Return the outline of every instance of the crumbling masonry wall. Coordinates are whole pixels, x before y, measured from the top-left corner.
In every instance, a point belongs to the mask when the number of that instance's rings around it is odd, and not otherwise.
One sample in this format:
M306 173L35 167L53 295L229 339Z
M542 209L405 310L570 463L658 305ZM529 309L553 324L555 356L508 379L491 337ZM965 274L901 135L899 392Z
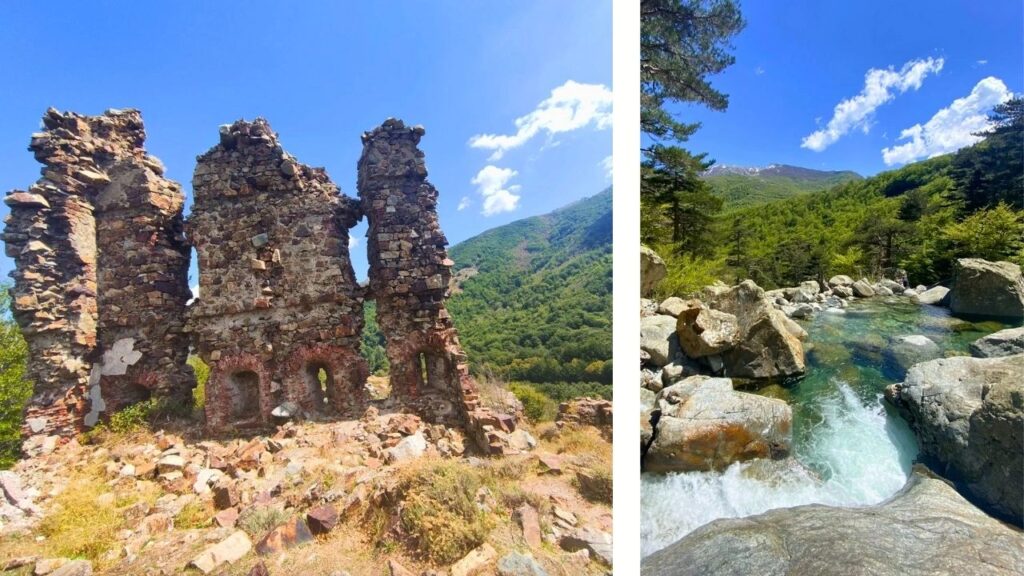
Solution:
M363 294L355 279L348 253L348 230L362 217L358 202L342 195L323 169L302 165L284 151L267 121L259 119L221 127L220 143L198 159L193 181L194 205L186 228L199 257L199 298L190 310L189 326L195 337L197 352L212 368L206 390L207 425L213 431L270 425L274 408L290 401L308 415L359 409L368 368L359 351L363 322ZM327 382L318 381L322 370Z
M26 192L12 191L5 200L12 210L5 229L6 253L15 259L14 314L30 346L28 377L36 384L26 418L26 434L74 434L112 411L153 396L188 404L195 379L186 362L190 346L212 369L206 385L206 423L211 432L265 427L280 418L331 416L362 411L368 367L360 352L364 298L374 297L391 367L392 403L403 405L438 423L465 426L479 446L494 453L502 452L516 421L480 407L477 389L445 304L452 266L436 213L437 191L429 182L419 142L424 130L392 119L363 136L364 149L359 164L359 201L343 196L323 169L304 166L284 151L265 119L222 126L219 144L198 158L193 180L194 206L187 224L182 217L184 198L180 185L164 178L162 164L144 151L145 132L138 110L114 110L92 117L50 110L43 116L44 131L33 136L30 148L44 166L42 178ZM369 287L358 286L348 254L349 231L365 214L368 218ZM188 307L189 242L198 250L200 296Z
M493 414L480 408L476 385L469 374L467 359L445 306L453 262L446 254L447 240L440 228L436 212L437 190L428 182L423 152L417 146L425 131L421 126L408 127L400 120L390 119L361 137L364 147L358 166L358 192L369 223L368 239L370 295L376 300L377 321L385 338L393 396L417 405L426 418L468 426L482 446L500 450L494 431L510 432L514 427L514 419Z
M43 165L41 179L26 192L12 190L5 199L11 210L3 236L7 254L14 259L14 315L27 341L30 355L27 376L35 385L25 419L26 434L74 434L102 409L111 410L153 393L185 396L195 384L190 369L183 363L189 348L182 321L187 293L188 249L181 234L183 197L179 185L163 178L163 166L144 151L145 130L137 110L110 110L99 116L83 116L49 109L43 117L44 131L33 135L29 148Z

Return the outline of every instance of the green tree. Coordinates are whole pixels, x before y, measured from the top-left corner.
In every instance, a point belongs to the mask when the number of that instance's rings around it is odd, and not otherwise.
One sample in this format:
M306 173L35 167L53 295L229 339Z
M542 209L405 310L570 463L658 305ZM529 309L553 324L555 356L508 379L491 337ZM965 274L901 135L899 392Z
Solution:
M728 104L728 97L711 86L707 76L718 73L734 63L735 59L728 51L730 39L742 29L744 24L737 5L731 0L641 0L641 131L652 138L683 142L699 128L699 123L687 123L676 120L665 108L666 102L686 102L703 104L714 110L724 110Z
M710 164L704 161L705 155L694 155L678 146L662 149L662 154L650 157L644 164L641 171L641 204L656 216L647 222L647 230L642 231L643 241L654 244L670 241L676 251L694 253L707 253L710 247L707 241L714 215L720 211L723 202L711 192L709 186L699 176ZM666 228L669 232L666 239L664 232Z
M986 137L984 141L977 145L961 150L955 157L950 171L955 184L949 198L961 203L966 213L992 207L1001 202L1017 210L1024 209L1024 99L1017 97L995 107L990 115L991 129L977 135Z
M1014 211L1006 204L1001 202L993 208L977 212L960 222L949 225L945 230L946 237L952 242L956 257L974 257L994 261L1019 258L1021 251L1024 246L1024 217L1018 212Z
M20 432L25 404L31 394L32 384L24 379L28 352L26 344L17 325L13 320L10 313L11 297L9 286L0 286L0 344L0 468L8 468L20 453Z

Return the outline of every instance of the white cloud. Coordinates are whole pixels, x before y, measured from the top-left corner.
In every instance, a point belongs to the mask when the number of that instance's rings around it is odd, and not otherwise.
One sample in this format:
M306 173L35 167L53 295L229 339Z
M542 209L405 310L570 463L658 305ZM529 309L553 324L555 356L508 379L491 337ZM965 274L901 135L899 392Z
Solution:
M942 69L945 61L941 58L936 59L929 58L922 60L910 60L897 72L891 66L887 69L871 69L865 74L865 86L858 95L842 101L835 106L832 117L824 129L818 130L803 138L801 147L821 152L851 130L860 128L865 134L870 130L872 114L878 107L894 98L897 92L902 93L910 89L918 90L927 75L937 73Z
M460 201L457 207L457 211L461 211L469 207L472 203L471 199L467 196L463 196Z
M192 297L185 304L189 304L193 302L199 298L200 292L199 286L198 284L191 287L191 291Z
M354 236L350 236L349 239L348 244L349 248L353 248L358 246L360 244L360 240L359 238Z
M507 185L508 181L518 174L517 171L507 168L502 168L492 165L486 165L470 182L478 187L478 191L483 197L483 208L481 212L485 217L500 213L514 210L517 206L521 196L514 193L520 190L520 185Z
M759 75L758 76L765 74L765 70L761 67L759 66L755 68L755 75Z
M613 157L610 155L603 159L600 163L601 167L603 168L606 179L610 181L612 180L613 172Z
M1001 80L990 76L979 81L968 96L954 100L949 106L940 110L923 125L917 124L902 131L898 140L910 140L904 144L882 149L883 160L886 165L903 164L922 158L944 154L975 143L982 138L972 134L985 131L990 123L987 114L994 106L1012 98L1013 94Z
M989 60L985 59L980 59L976 61L977 65L981 65L982 66L987 64Z
M500 160L507 151L521 146L541 132L546 132L550 137L556 134L568 132L592 125L597 129L611 128L612 122L612 93L605 85L595 84L583 84L571 80L552 90L550 97L544 100L531 112L514 120L517 131L513 134L482 134L473 136L468 143L471 147L494 151L488 161Z

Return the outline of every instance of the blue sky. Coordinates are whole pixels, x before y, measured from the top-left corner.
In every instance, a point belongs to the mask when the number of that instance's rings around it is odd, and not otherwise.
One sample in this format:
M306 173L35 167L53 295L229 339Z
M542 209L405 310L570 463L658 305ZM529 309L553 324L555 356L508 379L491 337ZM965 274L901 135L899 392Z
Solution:
M750 166L783 163L828 170L850 169L869 176L962 144L988 104L1024 90L1024 17L1021 0L961 1L939 0L826 2L802 0L781 2L748 1L741 4L747 26L734 41L736 64L711 80L713 85L730 96L730 107L723 113L685 105L675 107L681 119L702 121L703 127L691 139L688 148L708 154L720 163ZM848 101L835 120L837 104ZM871 69L877 70L869 84L865 77ZM820 134L801 145L818 130Z
M392 116L427 128L422 143L431 180L440 191L440 220L452 245L497 225L552 210L610 185L603 162L611 153L610 107L611 67L611 0L550 2L163 2L42 2L2 3L0 18L0 192L27 187L39 177L39 167L26 147L47 106L94 115L108 108L140 108L148 131L147 150L165 163L168 177L181 182L190 194L195 157L217 143L217 126L242 118L267 117L286 149L307 165L324 166L343 192L354 197L360 134ZM365 221L352 232L361 242L351 250L358 276L365 277ZM2 258L0 272L6 277L12 261Z

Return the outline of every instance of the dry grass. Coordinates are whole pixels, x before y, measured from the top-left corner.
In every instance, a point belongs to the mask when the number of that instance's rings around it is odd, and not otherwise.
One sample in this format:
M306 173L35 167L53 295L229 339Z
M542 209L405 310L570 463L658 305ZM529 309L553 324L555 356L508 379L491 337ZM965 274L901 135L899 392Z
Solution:
M100 570L110 561L103 558L104 554L117 546L117 532L127 527L124 512L126 508L143 501L151 505L155 502L157 494L155 489L144 489L120 494L115 497L103 480L102 469L97 466L90 466L75 474L70 480L66 489L52 500L45 515L35 531L46 539L33 543L25 552L50 557L87 558Z

